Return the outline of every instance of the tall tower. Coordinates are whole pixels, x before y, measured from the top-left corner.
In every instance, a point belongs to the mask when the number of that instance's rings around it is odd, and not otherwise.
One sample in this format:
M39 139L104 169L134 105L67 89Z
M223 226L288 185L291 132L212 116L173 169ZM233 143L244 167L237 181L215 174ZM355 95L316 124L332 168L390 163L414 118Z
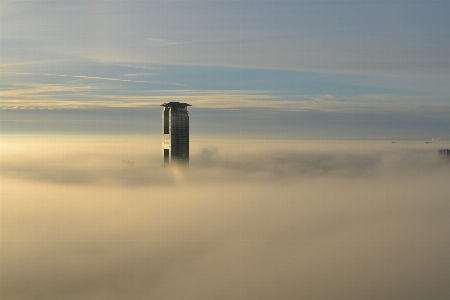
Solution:
M450 149L441 149L437 151L439 152L438 153L439 157L441 160L450 162Z
M187 109L187 106L192 106L186 103L172 102L160 104L164 107L162 114L162 129L163 133L162 152L164 165L170 165L174 163L178 163L189 164L189 117Z

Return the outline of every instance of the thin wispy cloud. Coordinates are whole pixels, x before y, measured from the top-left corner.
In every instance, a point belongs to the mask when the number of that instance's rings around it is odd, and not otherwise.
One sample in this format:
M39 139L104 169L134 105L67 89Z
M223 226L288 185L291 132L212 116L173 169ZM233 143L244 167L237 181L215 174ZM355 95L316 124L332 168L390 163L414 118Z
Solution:
M0 67L4 68L7 67L17 66L32 65L41 65L56 62L53 60L44 60L42 61L34 61L18 62L10 63L0 64ZM18 74L22 74L22 73L4 72L2 70L1 74L7 74L11 75ZM25 73L28 74L30 73Z
M42 73L41 74L35 73L27 73L21 72L23 73L15 72L2 72L3 74L12 75L22 75L43 76L48 76L65 77L74 78L89 79L100 80L113 81L128 82L145 83L149 83L146 81L133 80L127 79L115 78L103 77L95 76L75 75L60 74Z
M242 67L297 69L322 72L389 75L394 74L436 74L445 75L448 64L448 34L446 16L449 8L440 1L406 1L388 3L362 2L357 4L339 1L334 4L318 1L313 3L301 1L265 1L263 6L257 0L226 4L219 2L188 1L181 6L172 1L164 2L117 1L109 3L64 2L57 6L51 1L40 1L31 3L9 2L2 11L2 38L29 42L32 49L60 55L120 63L154 63L233 66Z
M109 94L106 89L101 92L103 88L93 85L57 85L31 84L20 89L13 89L0 92L3 98L0 102L1 107L5 109L12 108L31 108L35 107L52 109L57 108L82 108L105 107L132 107L153 106L172 101L187 102L200 109L265 109L297 111L315 111L333 113L384 113L393 112L407 114L414 114L450 111L450 105L446 103L430 101L424 101L423 96L392 95L386 94L375 94L356 96L336 96L328 94L315 96L309 95L292 95L286 96L274 95L271 91L255 90L156 90L149 91L144 95L121 95ZM94 90L99 91L93 96L88 96L91 100L70 100L60 101L57 96L50 94L56 92L63 96L67 93L80 93L89 92ZM86 76L69 76L75 78L126 82L132 80L124 80ZM139 83L143 81L132 81Z
M179 45L193 43L196 41L185 41L181 42L171 41L165 39L157 38L147 38L145 39L149 47L164 47L176 45Z

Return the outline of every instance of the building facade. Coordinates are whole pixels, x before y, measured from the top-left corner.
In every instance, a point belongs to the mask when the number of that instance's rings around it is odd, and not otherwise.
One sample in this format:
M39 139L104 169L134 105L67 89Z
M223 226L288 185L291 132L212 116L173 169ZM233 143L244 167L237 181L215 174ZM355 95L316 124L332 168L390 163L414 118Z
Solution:
M187 109L187 106L192 106L186 103L172 102L160 104L164 107L162 114L162 130L163 134L162 151L164 165L170 165L175 163L188 164L189 162L189 117Z
M450 149L440 149L439 151L438 149L438 154L440 159L448 161L450 161Z

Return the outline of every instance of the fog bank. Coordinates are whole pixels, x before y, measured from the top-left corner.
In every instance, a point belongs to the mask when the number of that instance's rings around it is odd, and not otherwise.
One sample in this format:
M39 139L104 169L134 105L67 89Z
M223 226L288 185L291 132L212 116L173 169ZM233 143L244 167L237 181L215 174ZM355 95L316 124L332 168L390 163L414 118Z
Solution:
M191 143L191 162L188 170L162 168L158 142L141 139L115 140L77 139L73 140L43 139L25 140L10 139L2 142L0 179L1 213L1 297L7 299L233 299L350 299L448 298L450 269L449 185L450 165L437 161L437 149L448 145L434 144L374 142L214 141L195 141Z

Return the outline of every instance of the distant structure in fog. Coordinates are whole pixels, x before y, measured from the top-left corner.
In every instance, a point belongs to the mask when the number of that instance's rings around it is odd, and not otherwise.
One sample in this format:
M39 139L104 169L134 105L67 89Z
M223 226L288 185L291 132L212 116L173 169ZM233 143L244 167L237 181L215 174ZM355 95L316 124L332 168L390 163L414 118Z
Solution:
M161 104L164 108L162 114L162 129L163 133L162 152L164 165L170 165L174 163L178 163L189 164L189 117L187 109L187 106L191 106L190 104L177 102L170 102Z
M450 149L440 149L439 151L438 149L438 154L440 159L448 161L450 161Z

